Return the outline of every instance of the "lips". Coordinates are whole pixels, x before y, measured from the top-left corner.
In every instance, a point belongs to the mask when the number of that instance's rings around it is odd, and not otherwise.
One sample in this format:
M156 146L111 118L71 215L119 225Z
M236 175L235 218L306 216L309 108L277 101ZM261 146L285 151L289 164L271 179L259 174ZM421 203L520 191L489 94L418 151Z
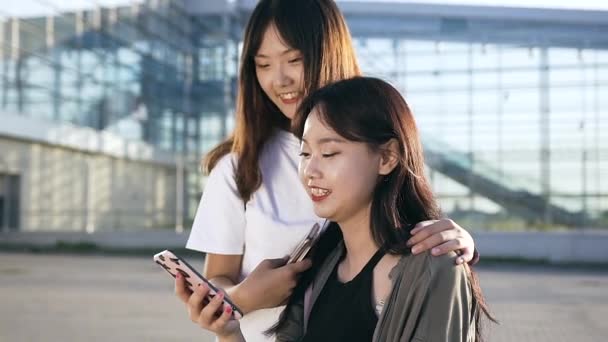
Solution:
M286 104L286 105L290 104L294 104L298 102L300 99L300 93L298 92L291 92L287 93L279 94L278 96L282 103Z
M331 190L326 189L317 187L309 187L311 197L314 202L320 202L327 198L331 194Z

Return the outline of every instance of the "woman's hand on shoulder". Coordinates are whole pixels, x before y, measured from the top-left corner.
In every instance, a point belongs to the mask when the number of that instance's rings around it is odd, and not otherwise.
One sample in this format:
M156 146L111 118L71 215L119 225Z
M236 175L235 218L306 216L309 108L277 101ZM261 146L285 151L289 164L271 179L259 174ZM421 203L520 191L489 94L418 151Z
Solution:
M226 294L222 291L218 292L210 301L205 300L210 290L206 284L202 283L192 292L186 285L183 277L178 272L175 281L175 293L186 305L189 316L192 322L197 324L206 330L210 331L217 335L220 341L238 341L242 340L242 336L239 323L234 317L231 307L223 304L223 300Z
M465 262L469 262L473 259L475 251L475 246L474 241L470 233L453 221L449 219L443 219L439 220L431 220L418 223L411 232L412 236L408 242L408 246L412 247L412 254L418 254L431 249L431 254L437 256L445 254L453 251L460 255L456 259L456 264L461 264Z
M286 264L286 258L268 259L264 260L237 286L240 297L247 296L250 301L248 305L250 309L270 308L285 304L285 303L291 295L297 283L300 274L308 269L311 265L311 261L307 259L296 263Z

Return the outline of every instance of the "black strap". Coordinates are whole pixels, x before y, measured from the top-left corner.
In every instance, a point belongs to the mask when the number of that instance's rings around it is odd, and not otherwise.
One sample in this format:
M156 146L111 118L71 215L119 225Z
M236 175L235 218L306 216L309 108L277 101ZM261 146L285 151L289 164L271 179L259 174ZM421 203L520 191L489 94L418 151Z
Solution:
M386 250L383 248L379 248L368 262L364 267L361 273L367 272L375 267L377 264L385 254Z

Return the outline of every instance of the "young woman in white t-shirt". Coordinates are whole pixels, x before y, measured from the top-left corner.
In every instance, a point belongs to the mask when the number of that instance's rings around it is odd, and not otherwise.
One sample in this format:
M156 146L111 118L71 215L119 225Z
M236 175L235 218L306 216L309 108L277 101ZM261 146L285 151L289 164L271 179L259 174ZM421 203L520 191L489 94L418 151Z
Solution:
M210 152L204 162L205 169L210 172L186 248L206 253L203 275L222 288L245 313L240 325L248 341L268 341L262 332L276 322L284 304L295 287L298 275L310 266L310 260L284 266L285 258L316 222L323 222L314 213L312 203L298 180L298 140L289 130L290 121L303 97L322 86L340 80L360 75L349 33L343 17L333 0L261 0L255 8L246 27L241 60L235 130L230 138ZM474 254L474 242L469 233L452 221L447 219L421 222L412 232L412 252L416 254L431 248L434 256L453 251L460 251L456 263L471 262ZM191 294L178 279L175 294L187 304ZM198 322L199 316L195 310L190 312L191 321Z

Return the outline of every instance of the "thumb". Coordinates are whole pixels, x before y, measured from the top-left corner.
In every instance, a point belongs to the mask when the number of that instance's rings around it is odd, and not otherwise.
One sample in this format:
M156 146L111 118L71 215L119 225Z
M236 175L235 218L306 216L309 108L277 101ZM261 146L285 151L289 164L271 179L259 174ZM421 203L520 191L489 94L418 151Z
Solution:
M265 263L268 267L266 268L269 268L274 269L285 265L287 261L287 259L285 258L278 258L274 259L266 259L262 262Z
M462 253L461 255L457 257L456 262L456 264L460 264L467 263L473 259L474 253L474 249L470 248L464 248L459 251Z
M309 269L312 265L312 261L308 258L304 259L304 260L288 265L294 272L299 273L303 272Z

